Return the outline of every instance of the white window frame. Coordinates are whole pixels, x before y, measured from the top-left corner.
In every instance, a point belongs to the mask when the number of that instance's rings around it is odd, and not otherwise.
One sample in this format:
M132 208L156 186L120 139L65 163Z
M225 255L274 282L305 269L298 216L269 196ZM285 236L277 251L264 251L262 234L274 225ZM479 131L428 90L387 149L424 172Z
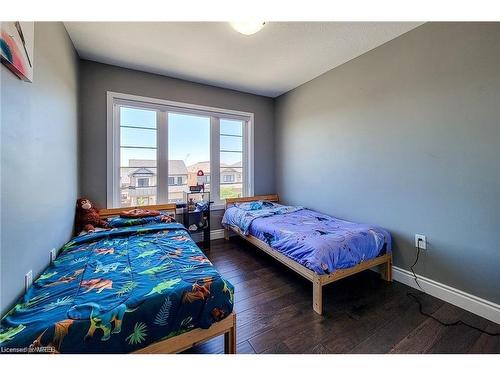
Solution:
M219 200L220 190L220 182L214 185L212 181L220 181L220 118L238 120L243 121L243 146L242 160L243 180L243 195L248 196L254 196L254 114L252 113L160 99L108 91L107 96L107 208L121 207L120 184L120 128L119 105L157 111L157 204L168 203L168 112L195 114L210 117L210 187L211 199L216 203L211 206L213 210L224 209L224 202ZM161 185L160 181L167 181Z

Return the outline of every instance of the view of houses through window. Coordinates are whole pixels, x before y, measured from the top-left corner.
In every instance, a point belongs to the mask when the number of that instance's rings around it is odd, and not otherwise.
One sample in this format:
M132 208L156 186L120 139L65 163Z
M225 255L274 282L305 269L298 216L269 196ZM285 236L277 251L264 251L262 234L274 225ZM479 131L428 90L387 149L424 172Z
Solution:
M120 120L120 203L122 207L158 204L158 188L161 184L158 175L159 165L158 161L159 149L166 146L168 161L168 176L164 177L166 181L168 202L177 203L183 202L185 192L189 192L189 186L203 183L206 191L211 191L211 140L213 122L211 116L171 112L166 113L167 119L167 146L158 141L158 110L119 106ZM217 118L219 138L219 163L218 167L219 183L216 190L220 200L230 197L238 197L243 195L243 155L243 131L245 122L240 120ZM204 176L198 176L200 170Z
M210 142L211 122L210 117L187 114L173 113L168 113L168 157L169 161L168 174L169 178L168 191L168 201L174 203L178 203L182 202L184 198L183 193L189 191L189 185L196 185L196 175L199 169L194 169L193 166L204 161L203 169L204 173L210 173ZM206 186L206 191L209 191L209 186ZM173 177L174 183L170 183Z
M134 108L120 107L120 193L122 206L149 205L157 203L157 112L153 110L149 110Z
M240 197L243 191L243 122L239 120L220 119L220 195L221 199Z

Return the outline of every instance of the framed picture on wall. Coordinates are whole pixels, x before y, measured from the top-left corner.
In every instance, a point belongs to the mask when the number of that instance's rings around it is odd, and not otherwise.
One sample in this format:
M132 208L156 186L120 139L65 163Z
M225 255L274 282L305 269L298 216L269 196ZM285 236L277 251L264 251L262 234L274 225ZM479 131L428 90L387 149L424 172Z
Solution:
M0 37L1 59L2 63L16 75L21 79L28 82L32 82L33 78L34 26L34 22L22 22L17 21L13 22L0 22Z

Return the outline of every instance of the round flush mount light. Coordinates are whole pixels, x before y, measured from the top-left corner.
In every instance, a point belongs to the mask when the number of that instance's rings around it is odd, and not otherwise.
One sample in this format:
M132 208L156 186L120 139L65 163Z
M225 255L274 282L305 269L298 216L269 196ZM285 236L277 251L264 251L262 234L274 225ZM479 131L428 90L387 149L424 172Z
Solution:
M237 31L242 34L247 35L251 35L256 33L261 30L264 26L266 22L230 22L231 26Z

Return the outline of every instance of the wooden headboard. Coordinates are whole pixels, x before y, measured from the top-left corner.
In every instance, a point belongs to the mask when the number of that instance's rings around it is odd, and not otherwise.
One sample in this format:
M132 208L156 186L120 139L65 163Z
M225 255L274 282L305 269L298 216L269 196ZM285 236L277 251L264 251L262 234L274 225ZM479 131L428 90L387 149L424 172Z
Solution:
M272 194L268 195L259 195L250 197L232 198L226 198L225 207L226 209L230 206L236 203L244 202L261 201L259 200L266 201L274 202L278 203L279 202L279 198L277 194Z
M117 208L105 209L101 209L99 212L100 217L104 219L109 217L118 216L121 212L136 209L154 210L159 211L167 211L167 213L175 215L176 211L176 203L170 203L168 204L149 205L143 206L127 207Z

